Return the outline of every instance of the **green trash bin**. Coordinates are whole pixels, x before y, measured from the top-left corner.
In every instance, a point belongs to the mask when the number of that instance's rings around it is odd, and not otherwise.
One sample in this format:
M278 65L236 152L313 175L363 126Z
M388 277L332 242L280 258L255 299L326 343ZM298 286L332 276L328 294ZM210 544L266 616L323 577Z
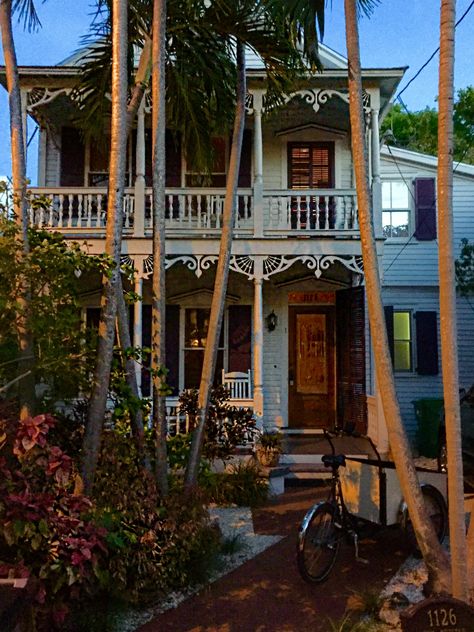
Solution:
M438 442L439 430L442 417L444 402L442 398L422 398L417 400L413 401L417 423L417 445L420 455L431 458L437 457L438 453Z

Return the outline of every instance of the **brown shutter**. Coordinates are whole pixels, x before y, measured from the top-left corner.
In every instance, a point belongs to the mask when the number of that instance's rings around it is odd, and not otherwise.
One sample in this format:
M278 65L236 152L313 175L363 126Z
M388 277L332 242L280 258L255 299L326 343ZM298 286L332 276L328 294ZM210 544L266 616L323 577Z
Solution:
M439 372L438 349L437 320L437 313L434 311L420 311L415 313L416 327L416 333L417 373L421 375L437 375Z
M437 235L436 228L436 203L435 182L435 178L417 178L415 181L415 215L416 223L415 238L418 240L435 240Z
M251 307L247 305L236 305L229 307L229 336L228 359L228 369L231 373L235 371L242 372L247 372L251 367Z
M288 180L290 188L301 190L307 189L326 188L332 188L334 185L334 143L288 143Z
M84 145L79 130L71 127L62 127L61 132L61 158L60 181L60 186L80 187L84 187L84 174L85 152Z
M364 288L360 287L343 290L339 290L336 294L337 334L337 405L338 425L342 427L349 422L355 423L357 431L363 434L367 432L366 374L365 367L365 327Z

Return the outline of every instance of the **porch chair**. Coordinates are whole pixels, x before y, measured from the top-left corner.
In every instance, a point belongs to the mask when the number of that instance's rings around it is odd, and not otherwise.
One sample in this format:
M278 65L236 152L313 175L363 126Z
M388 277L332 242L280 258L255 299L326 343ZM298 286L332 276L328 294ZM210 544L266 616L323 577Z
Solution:
M252 399L252 390L251 369L246 372L232 372L226 373L222 369L222 384L230 393L230 399L248 400Z

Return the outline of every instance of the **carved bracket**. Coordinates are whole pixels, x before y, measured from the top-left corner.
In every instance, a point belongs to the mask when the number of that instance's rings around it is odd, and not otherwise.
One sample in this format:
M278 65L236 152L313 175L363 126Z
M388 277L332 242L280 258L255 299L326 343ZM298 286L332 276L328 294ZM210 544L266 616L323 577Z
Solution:
M72 92L72 88L63 88L52 90L41 87L36 87L28 91L27 96L27 111L30 112L37 108L46 104L56 99L59 95L64 94L68 95Z

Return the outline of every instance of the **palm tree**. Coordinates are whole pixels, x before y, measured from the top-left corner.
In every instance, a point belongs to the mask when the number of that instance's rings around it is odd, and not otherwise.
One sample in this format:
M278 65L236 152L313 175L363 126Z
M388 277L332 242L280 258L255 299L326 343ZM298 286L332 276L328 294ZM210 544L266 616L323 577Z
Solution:
M165 176L166 164L165 157L166 105L165 66L166 42L166 0L154 0L153 12L152 85L153 170L153 258L154 264L152 282L152 352L151 357L153 393L153 425L155 430L156 474L157 483L162 495L166 495L168 491L166 437L167 431L165 399L166 395L163 391L162 370L166 363L165 348L166 280L165 257Z
M467 600L468 594L467 560L464 509L463 474L457 350L456 291L453 238L453 107L455 0L441 0L439 81L438 150L437 192L438 206L439 244L440 332L445 414L448 469L449 518L452 582L452 595L462 600Z
M208 413L211 386L214 379L219 337L222 325L228 281L230 259L237 208L236 201L240 160L245 122L246 79L245 58L246 43L260 54L266 66L269 92L277 101L304 69L301 57L291 38L291 23L279 4L263 0L259 2L242 2L237 6L223 2L212 3L212 8L218 17L214 22L217 30L230 40L236 56L236 101L231 151L227 177L219 254L212 301L198 397L197 425L193 433L189 460L184 484L189 489L196 485L205 426Z
M12 10L17 10L31 31L39 23L32 3L28 0L15 0L12 6L12 0L0 0L0 24L9 98L11 149L12 163L13 198L15 217L19 227L18 236L22 243L23 255L28 255L29 250L26 190L26 150L24 142L20 86L16 53L12 28ZM18 305L17 326L20 355L19 374L24 376L19 390L20 408L20 418L24 419L32 414L35 400L34 355L34 348L33 339L28 325L29 291L26 282L23 282L22 294L18 298Z
M104 276L98 343L98 351L83 447L83 462L82 471L86 493L90 493L93 485L95 470L99 454L101 433L110 377L117 308L117 290L120 271L120 261L122 237L122 211L125 180L127 132L127 94L128 90L127 73L127 0L113 0L112 7L112 104L110 170L107 212L107 221L105 251L114 263L110 276Z
M436 593L449 592L451 586L448 560L436 537L432 524L428 518L407 439L404 431L397 399L390 356L384 316L372 218L372 203L369 189L362 95L362 87L356 0L344 0L346 23L346 32L352 149L356 183L360 229L370 327L377 335L372 337L376 373L392 452L403 495L407 503L419 546L428 569L432 589Z

